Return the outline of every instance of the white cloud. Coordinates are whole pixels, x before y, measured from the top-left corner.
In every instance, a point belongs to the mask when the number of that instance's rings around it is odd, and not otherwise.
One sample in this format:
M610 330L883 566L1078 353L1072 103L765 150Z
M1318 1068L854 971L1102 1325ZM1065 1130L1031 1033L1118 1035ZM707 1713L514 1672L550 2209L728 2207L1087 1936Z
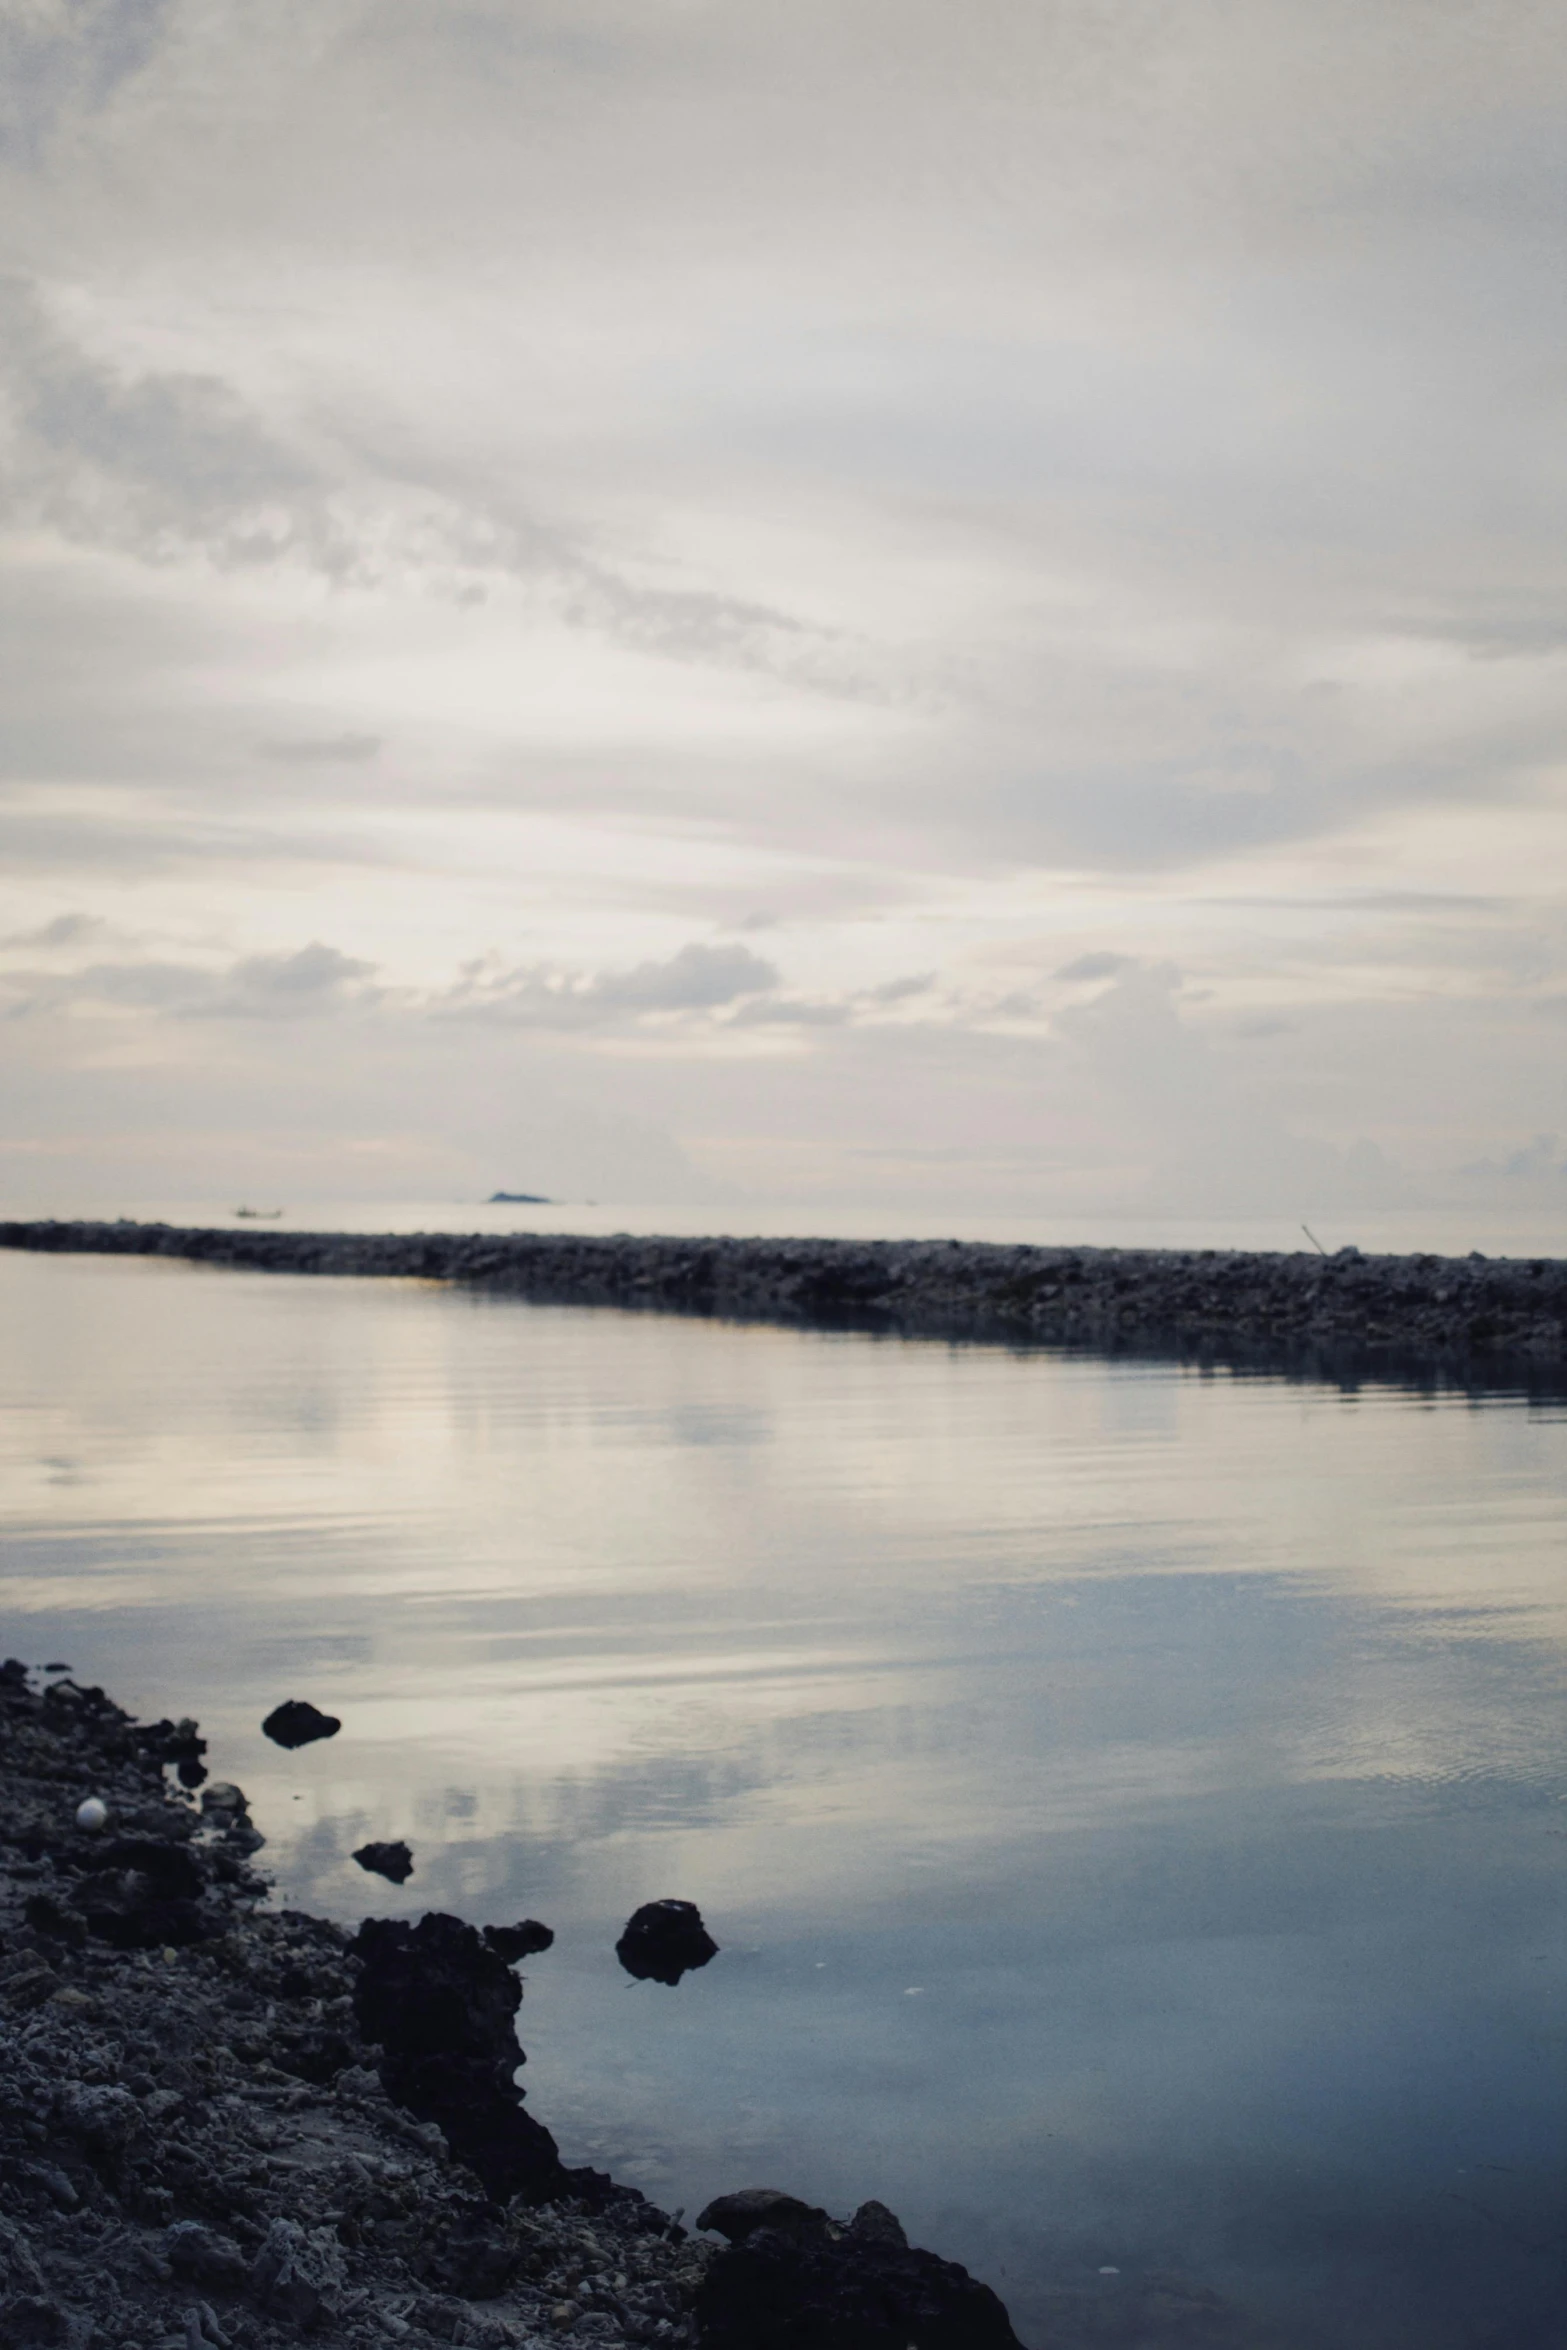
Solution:
M483 1090L516 1064L719 1163L821 1193L849 1167L953 1185L953 1133L995 1189L1259 1202L1308 1179L1344 1197L1450 1180L1516 1194L1535 1132L1567 1124L1558 1042L1567 968L1563 475L1556 459L1567 66L1547 17L1522 0L1487 19L1452 5L1122 0L633 8L621 0L22 0L0 27L0 187L11 259L0 310L0 900L17 1100L124 1128L106 1065L138 1056L193 1116L245 1057L254 1118L345 1133L389 1133L436 1044ZM349 1038L405 1082L343 1083Z

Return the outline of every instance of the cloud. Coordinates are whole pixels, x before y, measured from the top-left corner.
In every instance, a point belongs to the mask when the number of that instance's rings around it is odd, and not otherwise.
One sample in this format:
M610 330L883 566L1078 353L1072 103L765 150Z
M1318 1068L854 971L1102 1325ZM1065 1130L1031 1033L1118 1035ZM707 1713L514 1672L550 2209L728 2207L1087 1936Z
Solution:
M57 1013L68 1008L227 1020L314 1019L376 1002L380 991L369 985L376 966L318 941L292 952L252 955L218 968L148 956L114 962L95 962L62 974L11 970L0 983L9 996L11 1015ZM106 926L91 922L80 935L93 936Z
M363 764L374 759L383 747L381 736L348 731L327 737L264 741L258 746L263 757L282 764L318 765L323 764Z
M130 379L91 359L52 324L30 285L13 277L0 282L0 352L5 353L3 387L9 430L0 492L13 520L47 524L71 539L123 549L153 563L195 547L221 566L272 562L289 553L308 551L318 566L341 571L349 557L333 530L316 472L262 427L226 383L202 373L151 371Z
M605 1027L648 1016L717 1011L778 985L778 969L740 944L712 945L693 942L663 961L651 960L621 971L571 972L543 964L494 972L478 966L435 1005L447 1014L544 1028L579 1029Z
M1112 977L1133 967L1135 959L1122 953L1107 950L1087 953L1059 968L1053 975L1057 980L1068 983L1084 983Z
M15 933L0 939L0 950L30 949L63 950L73 948L103 933L109 927L102 919L68 911L31 930Z

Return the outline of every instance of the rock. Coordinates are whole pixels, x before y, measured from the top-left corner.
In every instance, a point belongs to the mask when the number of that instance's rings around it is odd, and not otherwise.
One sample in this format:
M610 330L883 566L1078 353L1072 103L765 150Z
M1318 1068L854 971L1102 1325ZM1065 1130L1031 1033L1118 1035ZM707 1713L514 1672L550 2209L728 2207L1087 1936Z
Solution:
M757 2229L767 2227L796 2241L830 2241L828 2214L781 2190L760 2187L736 2191L713 2199L697 2217L696 2227L722 2234L732 2243L742 2242Z
M94 1796L86 1799L79 1805L75 1815L76 1826L91 1833L99 1832L107 1825L109 1817L108 1808L100 1798Z
M642 1905L632 1916L616 1945L616 1954L626 1971L639 1980L652 1980L674 1987L685 1973L706 1966L720 1948L707 1932L695 1904L681 1900L664 1899Z
M68 2345L71 2339L70 2321L64 2309L54 2300L42 2295L13 2296L0 2305L0 2338L7 2346L56 2345Z
M849 2224L849 2235L866 2241L891 2244L906 2249L908 2240L902 2225L886 2205L872 2198L857 2208Z
M203 1788L200 1807L203 1818L215 1819L219 1826L248 1816L247 1800L242 1790L234 1783L214 1781Z
M85 1945L87 1938L86 1921L78 1911L67 1909L50 1894L41 1892L29 1896L24 1903L24 1918L34 1931L68 1948L79 1949Z
M369 1842L353 1852L352 1859L365 1871L378 1874L394 1884L402 1885L413 1872L414 1863L410 1847L403 1841L389 1842Z
M236 2242L195 2221L183 2220L170 2225L163 2238L163 2255L176 2275L227 2290L238 2290L246 2284L251 2269Z
M482 1930L483 1940L502 1960L511 1965L528 1956L544 1952L552 1947L555 1937L551 1929L537 1921L529 1919L510 1926L486 1925Z
M144 2128L143 2114L134 2096L126 2089L111 2085L76 2082L66 2082L56 2096L56 2114L63 2128L96 2157L114 2159L123 2156Z
M274 2219L245 2279L251 2293L262 2310L288 2318L303 2331L334 2303L342 2278L342 2258L325 2227L307 2232L291 2219Z
M999 2297L960 2267L927 2252L850 2231L834 2241L804 2241L760 2225L714 2260L696 2297L702 2350L1021 2350Z
M444 2133L454 2155L473 2169L491 2195L504 2202L517 2194L532 2203L581 2189L595 2174L566 2172L551 2134L526 2114L511 2075L522 2060L513 2022L523 1993L516 1977L473 1927L442 1913L428 1913L417 1921L367 1920L351 1945L360 1962L353 2007L361 2035L384 2050L381 2079L389 2096Z
M280 1704L266 1717L261 1726L264 1734L275 1743L290 1750L336 1735L341 1727L340 1719L323 1713L308 1701L289 1700Z
M82 1916L92 1934L120 1949L181 1947L203 1938L209 1928L198 1904L206 1885L198 1862L184 1845L147 1838L122 1838L105 1847L93 1872L78 1881L71 1895L71 1904Z

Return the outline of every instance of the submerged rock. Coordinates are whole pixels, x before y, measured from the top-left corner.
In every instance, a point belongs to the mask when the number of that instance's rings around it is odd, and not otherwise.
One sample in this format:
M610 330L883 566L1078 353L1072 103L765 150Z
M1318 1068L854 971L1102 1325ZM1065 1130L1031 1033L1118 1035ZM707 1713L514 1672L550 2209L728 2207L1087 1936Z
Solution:
M414 1865L412 1851L405 1841L369 1842L354 1851L351 1857L365 1871L378 1874L394 1884L401 1886L413 1872Z
M341 1727L341 1719L323 1713L308 1701L289 1700L279 1704L265 1719L261 1726L264 1734L275 1743L287 1749L296 1749L313 1742L336 1735Z
M686 1972L705 1967L720 1949L707 1932L696 1905L681 1899L663 1899L642 1905L633 1915L616 1944L616 1954L625 1970L639 1980L652 1980L674 1987Z
M484 1942L510 1966L526 1957L544 1952L552 1947L555 1937L552 1929L535 1920L527 1919L510 1926L486 1925L482 1930Z

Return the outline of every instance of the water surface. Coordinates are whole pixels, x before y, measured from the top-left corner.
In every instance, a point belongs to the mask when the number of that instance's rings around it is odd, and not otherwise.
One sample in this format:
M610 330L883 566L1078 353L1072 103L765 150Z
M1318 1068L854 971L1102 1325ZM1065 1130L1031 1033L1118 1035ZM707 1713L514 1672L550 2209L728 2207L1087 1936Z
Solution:
M674 2205L765 2182L841 2209L878 2194L916 2235L997 2283L1026 2341L1133 2341L1157 2276L1225 2298L1192 2339L1411 2350L1558 2345L1567 2303L1567 1674L1567 1431L1560 1406L1319 1388L1132 1364L547 1307L418 1285L233 1274L166 1263L0 1256L0 1575L8 1649L69 1663L142 1713L199 1713L216 1771L245 1785L282 1898L350 1919L443 1906L478 1920L543 1916L557 1947L529 1964L523 2023L530 2100L564 2145ZM697 1900L724 1950L677 1991L625 1983L610 1945L636 1903L670 1893ZM293 1695L344 1717L337 1740L287 1755L259 1737L261 1714ZM409 1839L417 1873L397 1892L348 1859L366 1837Z

